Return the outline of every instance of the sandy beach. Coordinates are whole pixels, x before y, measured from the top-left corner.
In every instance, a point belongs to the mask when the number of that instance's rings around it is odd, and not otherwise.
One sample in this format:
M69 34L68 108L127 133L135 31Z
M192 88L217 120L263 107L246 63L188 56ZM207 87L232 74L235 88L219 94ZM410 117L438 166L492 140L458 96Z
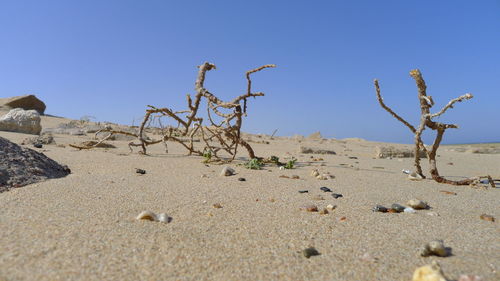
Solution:
M480 219L480 214L489 214L498 219L500 196L497 188L477 188L439 184L431 180L410 181L401 170L413 168L413 158L375 159L375 146L390 145L357 139L300 139L291 137L247 136L257 154L263 157L298 158L294 169L282 170L275 166L266 166L261 170L248 170L240 164L249 159L242 151L230 166L236 170L236 175L225 177L219 175L224 165L202 163L203 157L188 156L180 145L171 142L168 155L162 145L150 146L148 156L128 152L127 141L109 141L118 148L106 149L78 150L67 145L89 140L92 136L75 136L54 134L57 145L45 145L39 149L30 147L69 167L73 173L63 178L53 179L0 193L0 222L1 228L0 251L0 280L363 280L410 280L415 269L437 259L449 280L456 280L462 274L474 274L491 281L500 279L500 247L498 223ZM487 174L500 178L500 154L483 154L462 152L455 146L442 146L439 151L438 164L442 175L454 179ZM426 201L431 207L413 214L371 212L374 206L405 202L414 198ZM453 251L450 257L420 257L418 249L433 239L440 239ZM168 214L173 221L165 223L134 219L143 210ZM334 150L336 155L301 154L298 149L303 146ZM331 204L337 207L327 214L303 211L299 207L314 203L320 210ZM30 135L0 131L0 136L19 144ZM52 127L68 120L61 118L42 116L42 127ZM313 169L334 175L334 179L320 180L310 175ZM301 252L308 247L314 247L321 255L306 258ZM324 186L344 196L334 200L330 193L319 190ZM146 174L137 174L135 168L145 169ZM223 208L213 208L218 202ZM412 146L391 144L402 147Z

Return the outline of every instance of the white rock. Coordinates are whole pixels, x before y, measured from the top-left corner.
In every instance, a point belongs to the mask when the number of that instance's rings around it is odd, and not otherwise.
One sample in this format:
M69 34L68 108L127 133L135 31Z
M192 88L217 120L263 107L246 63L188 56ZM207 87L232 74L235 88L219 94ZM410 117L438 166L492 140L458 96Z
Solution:
M230 167L226 166L222 169L222 170L220 174L220 176L230 176L235 174L235 170Z
M407 213L416 213L415 209L411 208L412 207L408 207L404 209L404 212Z
M336 207L336 205L328 204L330 205L327 205L326 209L329 211L333 211Z
M0 131L9 131L22 133L35 134L37 135L40 134L42 128L40 122L41 122L40 115L36 110L24 110L20 108L16 108L11 110L6 114L0 118Z
M408 179L416 181L422 180L423 179L422 176L414 172L413 172L408 175Z
M416 199L412 199L407 202L407 205L415 209L427 209L429 207L427 203L424 201Z
M447 281L447 280L444 276L439 264L437 262L433 261L434 262L430 265L423 266L421 267L416 269L413 275L412 281Z

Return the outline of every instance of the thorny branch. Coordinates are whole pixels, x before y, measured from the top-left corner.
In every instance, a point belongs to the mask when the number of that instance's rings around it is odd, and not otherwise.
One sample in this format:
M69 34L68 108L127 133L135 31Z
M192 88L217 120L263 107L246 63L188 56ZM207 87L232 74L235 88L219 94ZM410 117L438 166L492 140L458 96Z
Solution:
M206 89L204 85L207 71L217 68L214 64L206 62L198 67L198 73L195 85L196 94L193 98L187 93L187 110L177 111L167 108L159 108L149 105L143 120L140 124L138 134L123 131L119 131L106 128L97 133L108 132L109 134L94 145L86 147L72 145L73 148L88 149L96 146L116 134L122 134L136 137L138 141L129 143L130 151L134 147L140 147L145 155L147 146L163 142L168 152L167 141L179 142L189 153L201 156L208 151L215 160L222 160L217 152L226 151L231 157L230 161L236 157L238 145L245 147L250 158L257 158L251 146L241 138L242 117L246 114L248 97L265 96L262 92L251 93L251 86L252 82L250 75L263 69L277 67L272 63L246 72L247 86L247 92L235 98L229 102L224 102ZM161 117L171 118L178 124L176 128L170 126L166 128L162 126L162 139L150 139L145 136L145 132L153 120L157 120L161 123ZM202 98L207 99L208 126L203 123L203 118L197 116ZM196 148L194 142L201 142L204 147ZM217 123L212 114L224 120ZM243 101L243 112L240 102ZM220 110L230 111L225 113Z
M473 98L472 94L468 93L457 98L451 100L439 111L433 114L429 112L434 104L432 97L426 94L426 84L419 70L416 69L409 72L414 79L417 86L421 112L419 128L416 128L397 114L383 102L379 87L378 80L374 80L377 98L381 106L394 117L399 121L406 125L414 134L415 148L415 163L416 173L425 179L420 162L420 151L425 151L430 165L429 170L432 177L436 182L457 185L470 185L479 183L481 178L486 178L491 186L495 188L495 183L489 175L470 178L457 181L450 180L443 177L438 172L436 160L437 150L441 142L446 129L459 127L454 124L447 124L434 121L433 118L441 116L456 103ZM427 128L436 131L435 139L430 149L426 148L422 140L422 133Z

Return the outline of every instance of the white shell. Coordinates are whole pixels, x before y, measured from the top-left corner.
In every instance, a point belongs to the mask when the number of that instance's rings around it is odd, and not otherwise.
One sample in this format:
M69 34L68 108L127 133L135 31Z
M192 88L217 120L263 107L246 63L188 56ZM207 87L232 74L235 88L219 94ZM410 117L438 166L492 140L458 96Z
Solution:
M157 221L158 219L156 214L150 211L143 211L135 218L138 220L144 220Z
M157 216L157 220L160 222L167 223L169 223L169 218L167 214L165 213L161 213Z

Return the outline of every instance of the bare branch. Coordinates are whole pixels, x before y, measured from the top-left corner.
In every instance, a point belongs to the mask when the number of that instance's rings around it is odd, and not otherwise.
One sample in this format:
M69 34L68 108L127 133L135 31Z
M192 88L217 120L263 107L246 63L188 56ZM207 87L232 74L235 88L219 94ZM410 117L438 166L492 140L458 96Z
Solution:
M439 112L432 114L431 114L430 118L434 118L439 116L445 113L447 109L453 108L453 105L457 102L461 102L464 100L468 100L473 98L473 95L469 93L466 94L449 101L447 105L442 108Z
M388 112L399 121L403 123L405 125L414 133L416 133L416 131L415 127L401 117L397 114L390 108L386 105L385 104L381 95L380 90L379 84L377 78L376 80L375 78L374 83L376 90L377 100L378 98L379 103L382 107L384 109Z

